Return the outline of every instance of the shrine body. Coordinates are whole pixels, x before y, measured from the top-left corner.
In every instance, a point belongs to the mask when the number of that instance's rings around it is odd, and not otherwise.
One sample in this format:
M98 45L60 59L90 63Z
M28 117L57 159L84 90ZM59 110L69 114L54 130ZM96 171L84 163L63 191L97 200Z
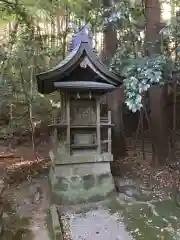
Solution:
M119 76L109 71L108 67L102 63L93 49L92 42L89 36L88 30L84 27L73 37L72 41L71 50L67 57L51 70L37 75L38 91L42 94L49 94L55 91L59 91L60 95L61 108L57 116L52 117L52 121L49 125L52 133L52 148L50 155L53 163L50 172L50 183L52 191L52 201L56 204L70 204L79 203L87 201L99 201L114 193L114 182L111 174L110 163L113 159L111 147L112 142L111 135L111 131L113 127L111 120L111 113L106 105L100 103L100 99L102 95L113 90L121 84Z

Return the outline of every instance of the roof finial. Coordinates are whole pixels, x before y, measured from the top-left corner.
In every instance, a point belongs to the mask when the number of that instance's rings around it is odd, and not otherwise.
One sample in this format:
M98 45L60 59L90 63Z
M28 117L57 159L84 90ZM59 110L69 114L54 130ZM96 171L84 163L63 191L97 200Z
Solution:
M79 28L76 24L72 23L70 23L69 26L71 28L77 33L79 32Z
M92 40L89 33L89 24L85 24L79 31L79 29L76 24L71 23L70 25L75 32L76 32L72 39L71 50L72 50L78 45L82 42L84 42L88 43L91 48L92 46Z

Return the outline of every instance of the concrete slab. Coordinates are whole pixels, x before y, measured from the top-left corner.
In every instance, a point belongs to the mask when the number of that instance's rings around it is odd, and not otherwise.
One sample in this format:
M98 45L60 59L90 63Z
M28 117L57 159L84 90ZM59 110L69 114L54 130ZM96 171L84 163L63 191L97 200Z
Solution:
M107 204L102 203L97 205L92 206L85 205L78 208L78 206L71 208L67 209L63 212L61 208L62 214L61 219L65 226L69 228L69 233L70 235L68 239L75 240L103 240L101 239L108 240L131 240L133 239L126 229L126 227L123 222L123 212L119 211L115 211Z

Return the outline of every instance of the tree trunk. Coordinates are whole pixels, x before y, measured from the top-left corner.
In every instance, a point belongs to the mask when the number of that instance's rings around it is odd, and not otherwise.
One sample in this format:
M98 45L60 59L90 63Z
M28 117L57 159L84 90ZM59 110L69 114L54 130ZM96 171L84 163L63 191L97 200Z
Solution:
M122 109L124 97L124 89L120 88L110 93L109 93L107 98L108 102L108 106L112 113L112 123L115 125L112 130L112 153L114 158L114 162L111 165L111 169L113 174L117 175L118 174L115 174L120 172L118 168L121 168L120 163L119 161L127 155L126 149L125 138L123 132L121 121L122 121ZM117 47L117 33L115 29L114 30L113 25L112 23L108 23L104 29L103 34L104 37L103 42L102 60L108 65L109 65L116 51ZM107 10L113 7L113 0L103 0L103 5L106 10L104 15L104 19L110 16L112 12L112 10Z
M104 28L103 35L103 46L102 57L103 61L107 64L109 64L116 51L117 47L117 33L115 29L113 28L113 24L109 22ZM113 1L111 0L103 0L103 5L105 10L106 9L111 8L113 5ZM104 18L108 18L111 15L112 11L110 10L106 10L104 14Z
M150 98L151 120L153 140L154 142L154 153L155 159L152 159L158 164L164 164L168 156L168 145L167 122L167 116L165 107L165 103L167 98L166 90L166 86L158 86L151 87L149 96ZM146 24L146 42L145 46L146 54L150 56L157 53L160 53L160 34L159 34L161 18L161 13L160 4L159 0L146 0L145 8Z
M118 107L112 110L112 121L115 126L114 127L112 130L112 151L114 159L116 160L124 158L127 154L126 149L125 137L124 136L121 121L120 123L121 117L123 104L120 104Z
M166 104L167 94L166 87L156 86L155 86L150 89L150 94L151 116L150 114L151 118L152 134L154 143L154 164L160 164L162 165L166 163L169 155L168 147L169 149L168 139L167 118Z
M146 27L145 38L146 42L145 46L146 54L149 55L155 54L160 52L160 42L159 44L160 39L160 35L159 33L160 29L161 15L161 11L160 4L159 0L146 0L145 9Z
M121 87L108 94L107 98L108 106L112 113L112 122L114 125L113 129L112 130L112 150L113 156L115 161L119 161L124 158L127 154L126 147L126 143L124 133L123 125L121 121L122 121L122 113L124 101L124 89L125 88Z

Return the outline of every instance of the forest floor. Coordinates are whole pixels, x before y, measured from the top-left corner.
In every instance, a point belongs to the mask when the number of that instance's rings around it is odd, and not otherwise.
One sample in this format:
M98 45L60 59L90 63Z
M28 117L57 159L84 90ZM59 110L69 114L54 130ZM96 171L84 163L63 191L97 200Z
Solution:
M18 182L21 181L28 179L41 172L48 168L50 161L48 154L49 150L49 146L48 142L44 143L43 141L43 143L39 145L36 149L36 154L34 154L31 143L26 143L22 145L17 146L12 149L6 146L2 143L0 143L0 175L5 177L8 182L9 183L14 182L14 180Z
M3 142L0 142L0 176L4 175L7 179L9 183L16 181L18 182L32 177L38 174L47 169L50 164L49 154L50 145L48 141L44 141L36 147L36 157L34 154L31 143L24 143L23 145L17 146L10 150L7 146L3 146ZM139 178L146 187L153 188L157 190L165 187L169 190L170 189L176 193L178 189L180 184L180 172L178 168L174 170L170 168L166 165L162 167L153 167L151 163L151 153L149 145L145 144L146 158L144 161L142 158L139 141L137 144L136 150L135 152L132 146L132 143L128 142L128 157L120 161L119 165L121 177Z
M141 183L142 187L155 192L163 192L171 197L175 198L180 195L180 165L178 161L175 163L170 162L165 164L164 166L154 166L152 163L152 147L150 141L146 138L144 141L144 159L141 149L141 142L139 139L134 146L134 140L131 136L131 138L127 138L127 143L128 155L126 158L122 159L115 164L115 171L117 171L116 175L121 176L121 180L124 176L125 178L138 179ZM180 147L179 141L178 141L175 155L177 159L179 159Z
M50 160L48 156L50 145L48 142L44 142L37 146L37 153L35 159L31 144L26 143L20 146L17 146L12 149L8 148L2 144L0 144L0 176L4 175L5 183L7 180L8 186L4 194L5 205L8 204L6 212L7 212L6 221L7 222L4 234L2 240L22 239L22 240L26 239L35 240L41 238L45 240L49 240L46 219L46 214L48 207L48 183L47 174L39 174L46 171L50 164ZM123 180L123 177L131 179L132 178L139 178L143 185L147 185L147 188L160 191L165 188L170 192L174 192L176 193L179 187L179 171L170 169L168 166L158 167L154 168L151 164L151 151L149 151L149 147L146 146L146 160L143 160L141 152L139 148L139 144L137 144L136 153L130 146L129 148L128 157L119 163L122 174L119 181ZM147 239L148 236L143 227L142 232L147 235L141 239ZM135 232L143 223L139 223L138 228L135 224ZM174 212L177 206L172 200ZM144 208L140 206L142 208L137 210L138 214ZM162 212L164 212L167 207L165 206ZM13 226L13 228L9 228L9 226ZM21 225L23 221L24 226Z

